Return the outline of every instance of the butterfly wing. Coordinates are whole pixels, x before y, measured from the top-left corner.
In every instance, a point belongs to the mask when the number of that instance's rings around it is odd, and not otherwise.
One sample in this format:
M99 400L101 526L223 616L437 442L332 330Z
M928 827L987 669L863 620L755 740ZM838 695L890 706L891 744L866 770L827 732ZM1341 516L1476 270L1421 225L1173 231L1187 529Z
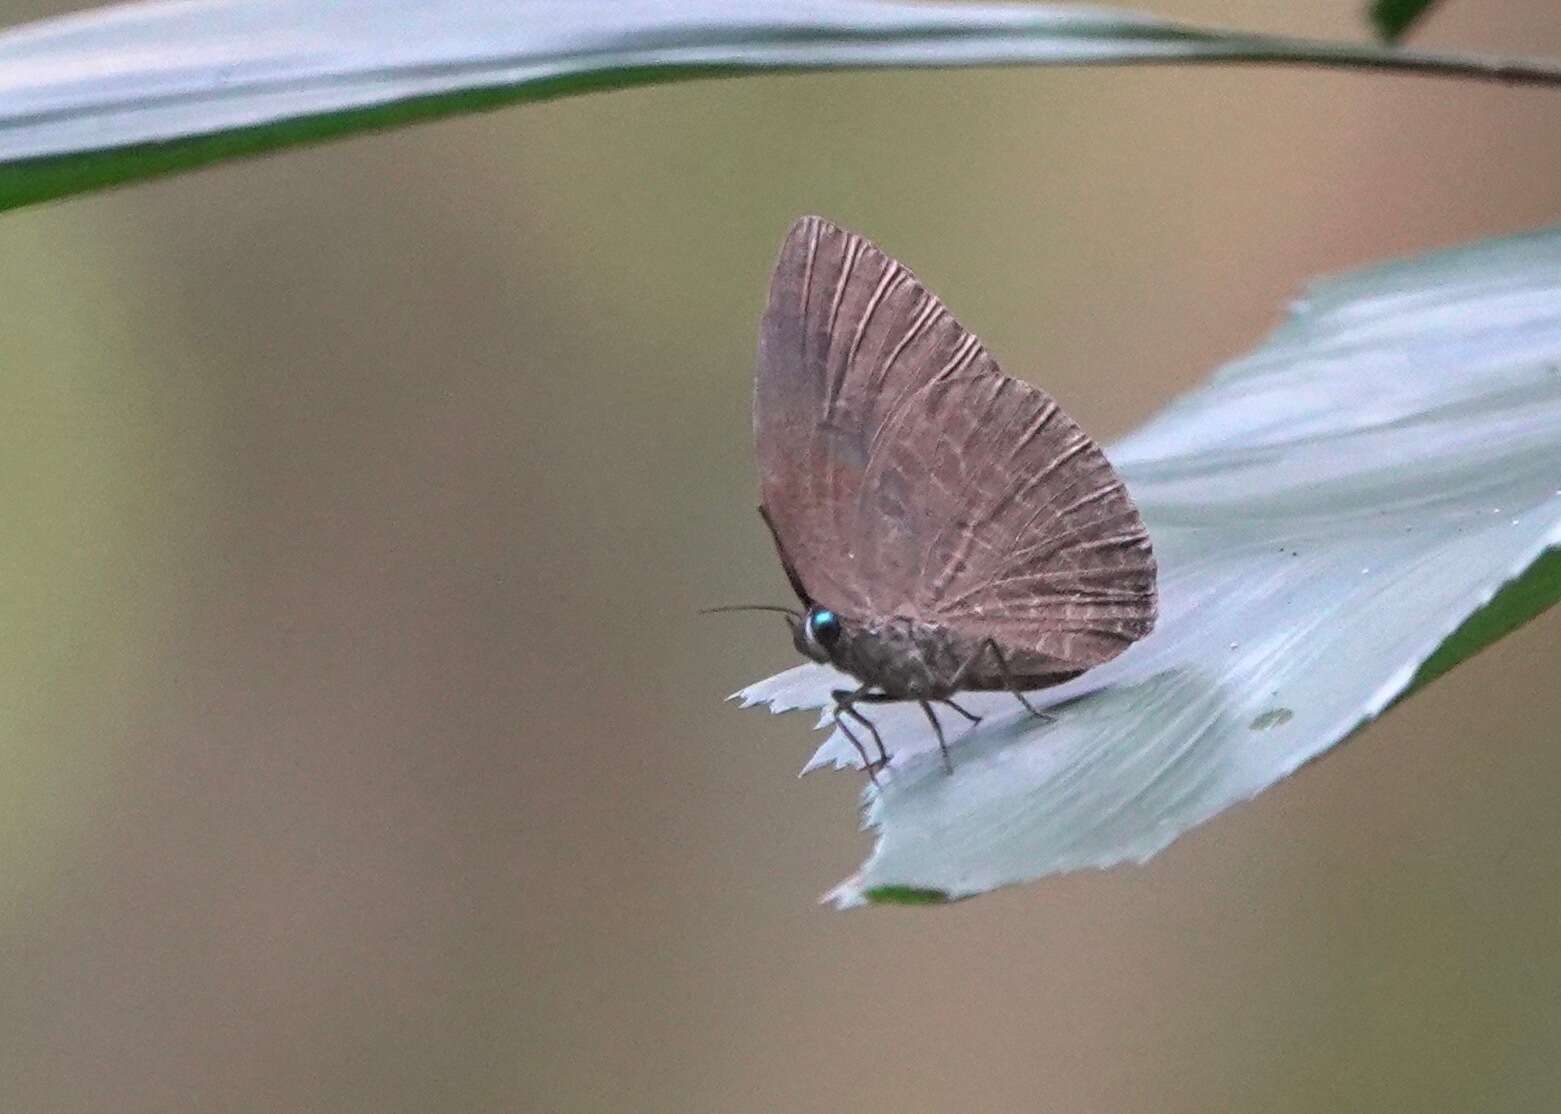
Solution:
M1152 626L1155 609L1153 556L1138 512L1102 453L1044 392L1003 374L982 346L908 270L866 240L814 216L796 222L782 247L761 329L755 401L755 431L763 510L799 595L856 617L903 615L944 626L962 642L997 641L1017 678L1074 674L1113 655ZM969 678L976 688L998 674L995 662L980 665Z
M1124 485L1099 448L1046 393L1024 382L994 372L928 384L883 435L864 478L861 533L894 539L886 544L863 535L856 544L872 565L897 566L897 581L913 586L899 610L942 628L967 646L997 643L1015 680L1051 684L1109 659L1153 628L1156 612L1156 567L1147 531ZM1008 684L995 657L979 656L963 687L997 689ZM898 516L907 492L915 501L910 544L877 527L881 520Z
M980 345L908 271L866 240L815 216L796 221L781 248L760 330L754 420L762 506L784 560L805 589L804 602L820 601L848 615L874 614L879 603L903 600L912 585L881 581L882 570L853 544L861 532L862 482L889 416L930 380L995 367ZM908 523L916 503L910 497L900 508L878 517L874 554L915 543Z

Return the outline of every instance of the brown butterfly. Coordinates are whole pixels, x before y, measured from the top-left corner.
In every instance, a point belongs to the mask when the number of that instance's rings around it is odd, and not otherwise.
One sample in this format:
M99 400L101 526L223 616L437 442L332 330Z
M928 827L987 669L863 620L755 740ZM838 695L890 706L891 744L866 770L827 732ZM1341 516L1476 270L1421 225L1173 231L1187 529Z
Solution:
M873 775L890 761L881 736L857 704L915 700L934 726L946 769L953 769L934 702L979 721L952 699L960 691L1009 691L1037 716L1023 692L1060 684L1113 657L1152 629L1156 616L1156 567L1148 534L1133 501L1103 453L1046 392L1003 374L983 347L909 271L870 242L814 215L795 223L780 250L760 331L753 415L763 518L771 530L785 572L804 610L784 609L798 652L853 676L860 686L834 691L834 718ZM845 719L866 727L878 748L874 761Z

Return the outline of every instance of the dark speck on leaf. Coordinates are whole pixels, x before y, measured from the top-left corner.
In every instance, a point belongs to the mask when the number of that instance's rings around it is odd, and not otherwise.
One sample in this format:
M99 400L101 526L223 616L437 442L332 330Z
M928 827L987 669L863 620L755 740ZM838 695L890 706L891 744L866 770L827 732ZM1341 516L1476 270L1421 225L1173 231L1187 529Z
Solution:
M1281 707L1271 709L1262 713L1253 719L1249 725L1249 729L1255 731L1267 730L1282 725L1292 719L1294 714L1291 709Z

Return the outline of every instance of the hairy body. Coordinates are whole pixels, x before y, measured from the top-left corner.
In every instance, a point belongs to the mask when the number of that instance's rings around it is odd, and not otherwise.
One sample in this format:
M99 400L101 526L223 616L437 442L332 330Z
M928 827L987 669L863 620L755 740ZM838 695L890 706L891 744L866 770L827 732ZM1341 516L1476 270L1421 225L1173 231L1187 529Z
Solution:
M826 646L806 616L793 636L799 650L816 661L831 664L888 699L943 701L960 691L1018 691L1050 687L1084 672L1059 661L1054 671L1005 676L1006 659L988 645L988 640L969 638L936 623L901 616L860 621L816 608L810 614L835 614L840 632Z
M1000 646L992 638L971 639L934 623L903 616L864 621L845 620L830 609L814 604L805 613L784 609L797 650L820 664L829 664L863 682L856 690L834 690L834 721L859 752L871 776L890 762L877 726L855 709L856 704L915 700L934 729L946 771L953 772L945 736L931 704L943 703L974 724L981 720L952 699L960 691L1003 690L1011 692L1032 715L1042 716L1023 695L1023 688L1046 688L1084 672L1059 660L1056 671L1014 676ZM878 749L878 759L871 758L860 739L842 720L849 717L869 731Z

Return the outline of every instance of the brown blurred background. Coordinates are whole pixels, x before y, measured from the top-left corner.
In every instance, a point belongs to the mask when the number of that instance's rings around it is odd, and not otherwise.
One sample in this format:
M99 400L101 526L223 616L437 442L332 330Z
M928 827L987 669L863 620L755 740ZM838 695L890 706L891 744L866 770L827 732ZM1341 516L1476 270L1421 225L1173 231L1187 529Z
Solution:
M1561 788L1555 646L1561 615L1541 619L1418 696L1332 758L1182 840L1147 867L1052 880L945 908L832 913L814 902L869 850L857 828L855 776L794 777L813 744L808 719L737 712L723 695L794 660L784 632L764 617L697 616L706 603L784 599L784 584L754 509L748 418L755 322L777 240L793 215L817 210L866 231L913 266L1017 373L1047 385L1092 432L1114 438L1265 333L1308 275L1561 218L1561 96L1438 81L1249 68L819 75L705 83L592 96L343 142L0 217L0 407L0 1109L19 1111L1432 1111L1553 1109L1561 1092ZM1449 0L1417 37L1425 45L1561 54L1561 21L1551 0ZM1322 36L1362 37L1357 0L1164 0L1166 15ZM11 23L63 7L11 0L0 8Z

